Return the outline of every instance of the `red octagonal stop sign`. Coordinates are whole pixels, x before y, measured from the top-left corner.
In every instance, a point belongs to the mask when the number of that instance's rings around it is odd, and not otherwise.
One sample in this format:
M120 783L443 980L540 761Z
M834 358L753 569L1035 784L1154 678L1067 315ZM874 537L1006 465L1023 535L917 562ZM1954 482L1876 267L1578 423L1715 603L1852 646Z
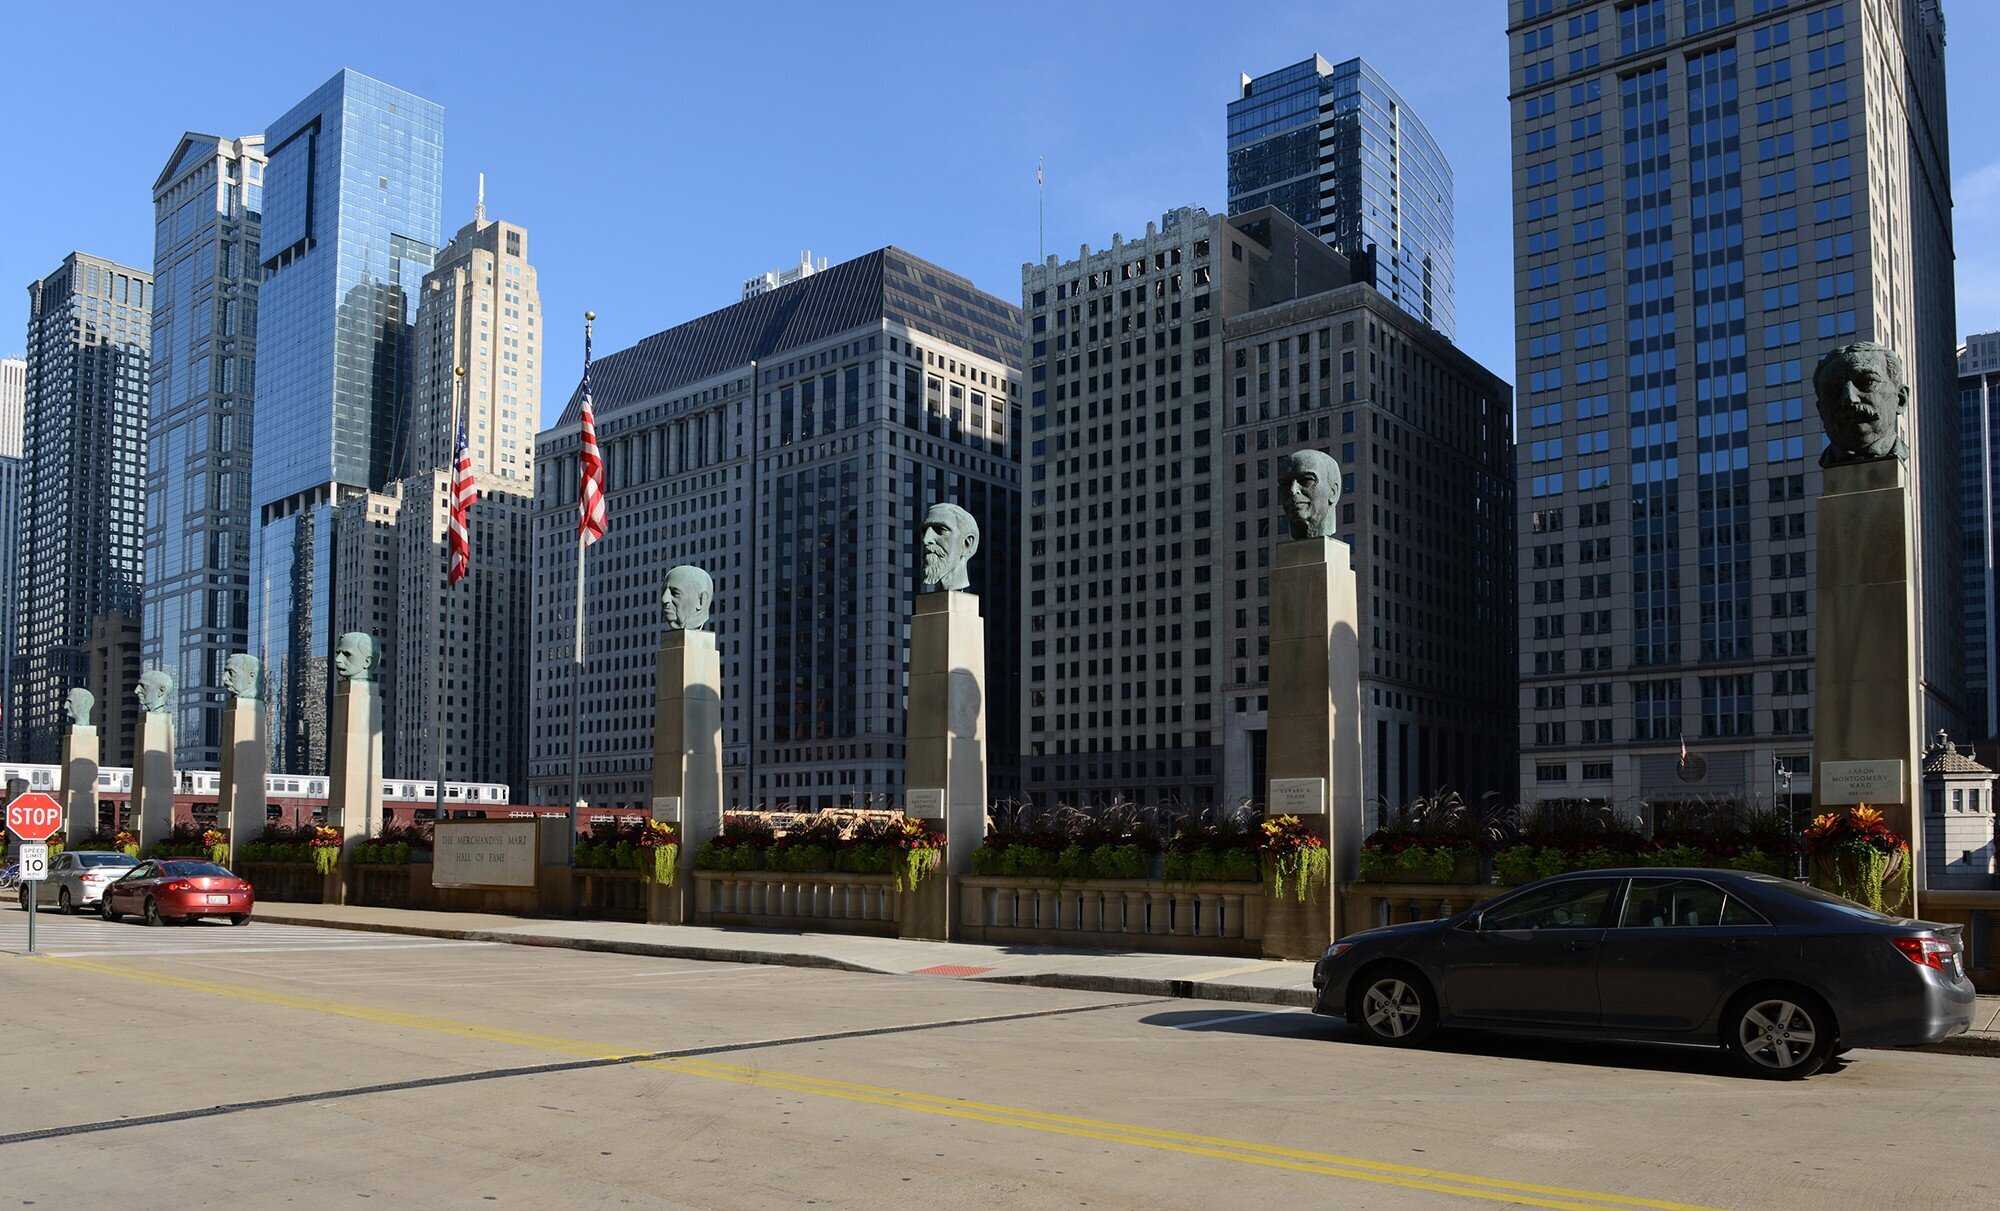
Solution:
M57 801L47 793L29 792L20 796L8 804L6 811L6 827L24 842L36 843L46 841L61 828L61 808Z

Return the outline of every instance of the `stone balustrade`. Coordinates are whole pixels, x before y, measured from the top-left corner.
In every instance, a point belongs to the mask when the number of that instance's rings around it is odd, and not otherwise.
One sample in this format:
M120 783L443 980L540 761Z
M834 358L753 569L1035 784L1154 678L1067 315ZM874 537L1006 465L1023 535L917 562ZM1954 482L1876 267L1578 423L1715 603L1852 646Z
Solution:
M897 936L903 916L905 895L897 890L893 876L843 873L795 873L764 871L698 871L694 871L694 922L700 924L733 924L759 927Z
M1343 885L1348 933L1385 925L1445 918L1511 889L1488 884L1426 883L1396 883L1364 881Z
M1015 943L1251 955L1259 952L1267 898L1262 883L1171 883L1160 880L1070 880L998 876L963 876L956 880L961 912L956 939L971 942Z

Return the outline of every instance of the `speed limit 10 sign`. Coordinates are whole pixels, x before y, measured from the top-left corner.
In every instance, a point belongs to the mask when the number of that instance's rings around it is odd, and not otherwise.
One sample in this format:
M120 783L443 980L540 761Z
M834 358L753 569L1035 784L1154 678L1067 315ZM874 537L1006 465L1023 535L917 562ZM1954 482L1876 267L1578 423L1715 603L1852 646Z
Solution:
M19 879L24 882L38 882L47 880L48 860L48 846L44 843L23 843L19 850Z
M23 842L45 842L61 828L61 807L54 798L42 792L29 792L18 797L6 806L6 828Z

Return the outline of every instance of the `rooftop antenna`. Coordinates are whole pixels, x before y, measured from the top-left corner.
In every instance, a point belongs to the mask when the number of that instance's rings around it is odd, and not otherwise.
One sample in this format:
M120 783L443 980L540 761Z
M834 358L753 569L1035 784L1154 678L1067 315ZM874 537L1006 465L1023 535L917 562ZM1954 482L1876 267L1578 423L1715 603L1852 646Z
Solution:
M475 209L475 223L483 223L485 219L485 177L482 171L478 176L477 199Z

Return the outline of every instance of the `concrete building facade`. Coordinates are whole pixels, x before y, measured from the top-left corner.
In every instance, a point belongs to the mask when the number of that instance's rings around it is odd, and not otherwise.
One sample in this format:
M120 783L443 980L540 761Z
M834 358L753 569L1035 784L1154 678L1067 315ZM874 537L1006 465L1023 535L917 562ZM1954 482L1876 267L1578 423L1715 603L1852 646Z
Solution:
M1874 338L1904 353L1910 381L1909 445L1919 521L1921 704L1925 734L1956 726L1962 702L1958 434L1941 16L1935 0L1858 0L1813 6L1724 0L1554 6L1549 0L1508 4L1515 216L1521 637L1521 797L1630 803L1718 796L1760 803L1809 790L1819 429L1810 379L1817 360L1833 345Z
M1335 65L1317 55L1259 77L1240 76L1240 96L1227 106L1228 194L1231 215L1273 205L1347 256L1361 280L1370 281L1413 315L1451 339L1455 331L1454 194L1451 167L1420 118L1378 72L1358 57Z
M191 132L181 138L153 186L156 226L146 521L146 583L141 631L145 662L171 672L177 687L174 721L178 768L217 769L220 764L223 666L231 653L248 650L250 489L260 230L265 160L261 135L231 139Z
M27 364L23 357L0 358L0 458L20 458L23 451Z
M1508 460L1507 388L1356 275L1348 259L1274 206L1222 218L1192 207L1169 212L1140 238L1023 268L1030 436L1023 563L1024 757L1027 795L1036 802L1101 805L1115 800L1198 809L1263 799L1270 549L1281 539L1269 480L1274 458L1305 445L1330 451L1350 470L1344 528L1364 587L1364 618L1393 613L1396 625L1363 633L1364 711L1390 728L1386 767L1369 732L1363 786L1371 800L1435 789L1426 780L1476 790L1513 739L1478 716L1501 702L1509 578L1495 579L1511 526L1509 472L1496 476L1492 459ZM1418 527L1441 544L1462 542L1463 567L1416 556ZM1484 644L1487 650L1447 673L1447 662Z
M890 806L902 802L906 642L921 570L920 521L929 503L951 499L975 516L983 537L970 571L987 628L989 782L996 797L1017 793L1016 586L1020 489L1019 310L944 269L888 246L662 332L596 361L593 371L595 421L606 464L609 531L587 556L587 649L579 699L572 697L577 555L578 397L538 440L533 543L534 660L529 782L536 803L571 801L570 702L581 701L581 798L594 805L642 806L649 800L661 584L671 565L694 562L716 583L712 619L722 653L725 803L732 807Z
M332 546L336 505L387 488L406 468L413 315L441 235L443 113L435 103L345 68L270 125L265 134L268 159L261 240L256 456L251 468L252 548L250 647L264 659L266 697L272 716L272 773L317 774L325 771L337 570L343 561Z
M19 519L25 463L19 456L0 455L0 710L11 710L12 636L15 632L15 588L18 569L15 557L20 531ZM13 728L0 725L0 759L9 758Z
M1965 650L1965 724L1968 734L1985 740L2000 730L2000 678L1996 678L1995 587L1995 514L2000 505L2000 420L2000 332L1969 335L1958 351L1959 444L1962 470L1960 489L1963 609L1962 633Z
M8 717L11 759L39 764L57 761L67 692L88 685L91 628L98 615L117 610L136 618L141 594L152 278L147 272L77 251L48 276L29 285L24 472L15 557L17 614L11 634L13 672Z

